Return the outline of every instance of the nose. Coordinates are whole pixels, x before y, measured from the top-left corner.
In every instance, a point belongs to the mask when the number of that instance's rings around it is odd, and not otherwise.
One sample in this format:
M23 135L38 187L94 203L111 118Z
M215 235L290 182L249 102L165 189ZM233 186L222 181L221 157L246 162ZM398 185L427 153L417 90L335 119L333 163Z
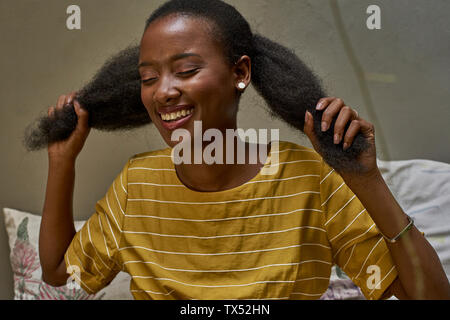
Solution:
M181 94L181 92L178 87L177 89L176 81L169 76L163 76L165 77L161 77L156 89L154 93L154 100L156 100L159 104L164 105L171 102L173 100L175 100L179 98Z

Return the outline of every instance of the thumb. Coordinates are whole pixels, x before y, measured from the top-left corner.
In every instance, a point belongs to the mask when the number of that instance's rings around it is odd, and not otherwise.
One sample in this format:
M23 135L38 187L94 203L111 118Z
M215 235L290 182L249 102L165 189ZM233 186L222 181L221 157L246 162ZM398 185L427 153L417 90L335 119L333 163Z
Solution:
M314 123L312 114L308 111L306 111L305 115L305 119L304 132L308 137L311 142L312 145L317 152L319 151L319 142L317 137L314 131Z
M75 111L77 115L78 119L78 123L77 127L79 127L84 131L85 131L89 130L88 119L88 112L84 109L81 106L77 100L74 100L73 102Z

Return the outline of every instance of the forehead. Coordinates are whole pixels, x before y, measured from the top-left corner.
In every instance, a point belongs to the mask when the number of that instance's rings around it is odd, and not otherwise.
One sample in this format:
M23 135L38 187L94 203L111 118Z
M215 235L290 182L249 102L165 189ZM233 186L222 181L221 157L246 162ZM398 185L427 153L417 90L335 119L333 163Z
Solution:
M161 62L165 59L175 54L186 52L191 52L206 56L223 55L223 50L217 41L213 41L212 32L213 28L212 23L205 19L183 15L172 15L155 20L149 25L144 34L141 40L140 53L140 62L149 60Z

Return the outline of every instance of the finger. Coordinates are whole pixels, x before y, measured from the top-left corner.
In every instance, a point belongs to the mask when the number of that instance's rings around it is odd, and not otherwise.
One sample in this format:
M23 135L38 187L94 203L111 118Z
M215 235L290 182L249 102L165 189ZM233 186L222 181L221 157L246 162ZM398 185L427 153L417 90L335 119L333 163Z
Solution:
M337 99L334 97L324 97L319 100L316 106L316 110L322 110L327 106L335 99Z
M373 124L363 119L359 119L358 121L360 122L361 126L361 131L364 137L370 139L374 139L375 135L375 128Z
M308 137L311 142L312 145L316 151L320 150L318 148L319 145L318 140L314 132L314 124L313 117L311 113L307 111L305 114L305 121L304 132Z
M344 131L347 124L347 123L355 118L355 114L351 108L347 106L344 106L340 111L335 124L334 127L334 144L338 144L341 142L342 138L344 135Z
M48 109L48 116L51 117L54 112L54 107L52 106L51 105Z
M78 117L79 125L81 128L86 130L89 128L88 121L88 112L84 109L81 106L77 100L76 99L72 102L74 102L74 108L76 113Z
M336 98L328 105L322 115L322 123L321 125L322 131L327 131L329 128L333 119L340 111L344 105L344 103L342 99L338 98Z
M75 97L77 92L75 91L72 92L68 95L67 95L65 103L67 104L71 104L73 101Z
M60 96L59 97L57 101L56 108L57 109L61 109L63 107L66 96L67 95L62 95Z
M354 139L361 129L361 121L359 120L353 120L350 124L350 125L345 134L343 141L344 141L343 146L343 150L347 150L351 145L353 143Z

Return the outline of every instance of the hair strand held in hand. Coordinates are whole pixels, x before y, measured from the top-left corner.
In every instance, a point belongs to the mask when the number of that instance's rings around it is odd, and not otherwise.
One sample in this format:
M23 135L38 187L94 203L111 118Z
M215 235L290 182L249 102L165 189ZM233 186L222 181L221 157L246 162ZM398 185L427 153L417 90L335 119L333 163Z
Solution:
M137 67L139 56L139 45L131 45L108 59L91 80L78 93L76 99L89 114L89 127L104 131L130 130L151 123L150 117L140 99L140 78ZM23 143L30 152L47 147L50 143L67 139L76 127L77 117L72 104L66 106L61 110L56 110L50 118L48 115L42 116L26 128Z

